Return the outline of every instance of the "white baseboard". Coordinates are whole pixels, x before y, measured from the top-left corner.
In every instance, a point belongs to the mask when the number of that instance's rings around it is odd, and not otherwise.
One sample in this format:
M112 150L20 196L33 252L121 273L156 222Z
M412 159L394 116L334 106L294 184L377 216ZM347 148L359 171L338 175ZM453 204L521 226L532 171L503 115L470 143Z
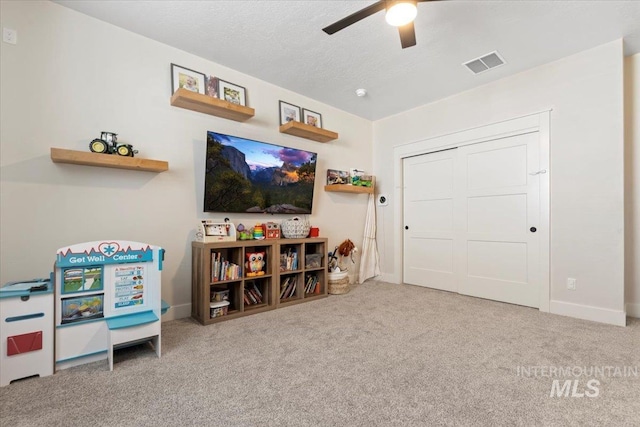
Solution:
M354 272L348 271L348 277L350 286L358 283L358 274L357 274Z
M161 317L161 321L164 322L178 319L183 318L187 318L191 316L191 303L186 303L188 304L183 304L175 306L172 305L168 311Z
M619 311L595 307L552 300L550 303L550 313L603 323L619 326L626 326L626 313L623 311Z
M395 276L395 274L386 273L382 273L381 275L375 277L374 279L377 280L386 282L391 283L400 284L400 282Z
M627 303L626 306L626 310L627 316L638 318L640 318L640 304L631 303Z

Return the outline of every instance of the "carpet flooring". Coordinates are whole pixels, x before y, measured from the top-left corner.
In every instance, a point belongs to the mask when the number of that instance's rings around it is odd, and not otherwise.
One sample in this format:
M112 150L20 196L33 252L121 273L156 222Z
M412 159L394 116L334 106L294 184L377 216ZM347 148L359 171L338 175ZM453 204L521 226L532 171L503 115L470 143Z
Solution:
M0 426L452 426L640 426L640 319L629 318L626 329L543 313L538 310L405 285L371 281L353 288L350 293L204 327L187 318L162 324L162 359L158 359L147 344L118 350L113 372L109 372L106 360L61 371L52 376L22 380L0 389ZM572 387L551 396L554 382Z

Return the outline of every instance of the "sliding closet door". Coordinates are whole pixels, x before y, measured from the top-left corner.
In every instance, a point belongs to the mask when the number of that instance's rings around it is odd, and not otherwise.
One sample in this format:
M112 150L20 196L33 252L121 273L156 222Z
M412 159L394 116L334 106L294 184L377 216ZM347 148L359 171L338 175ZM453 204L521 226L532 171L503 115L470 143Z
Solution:
M455 190L457 224L456 228L459 246L456 250L459 257L457 276L460 293L495 300L538 308L540 299L539 256L539 236L536 232L539 225L539 179L536 173L539 168L539 134L535 132L527 134L459 147L455 174L458 184Z
M534 132L521 135L461 146L455 149L411 157L403 160L404 227L404 282L489 299L534 307L539 307L540 289L539 210L540 200L539 175L539 134Z
M454 269L454 190L455 154L457 150L453 149L445 151L403 159L404 215L404 282L449 291L457 291Z

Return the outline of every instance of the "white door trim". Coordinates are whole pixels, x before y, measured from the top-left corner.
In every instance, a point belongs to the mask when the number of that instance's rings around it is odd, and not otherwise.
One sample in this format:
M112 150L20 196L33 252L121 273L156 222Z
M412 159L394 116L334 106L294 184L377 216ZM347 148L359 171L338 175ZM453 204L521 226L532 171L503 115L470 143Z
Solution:
M396 184L394 190L394 200L398 201L394 206L394 247L400 249L393 251L394 264L393 282L402 284L403 260L403 199L403 175L402 162L404 158L428 153L440 150L467 145L500 138L534 132L539 132L540 154L540 169L547 172L539 174L540 184L540 300L539 310L547 313L550 308L550 179L549 159L550 129L550 110L538 113L462 131L395 146L393 150L394 181Z

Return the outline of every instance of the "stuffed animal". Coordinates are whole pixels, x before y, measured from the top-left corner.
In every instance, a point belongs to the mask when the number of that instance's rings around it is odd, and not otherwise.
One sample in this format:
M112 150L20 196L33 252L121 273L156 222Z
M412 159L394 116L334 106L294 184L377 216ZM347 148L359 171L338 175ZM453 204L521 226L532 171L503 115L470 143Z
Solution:
M344 263L344 258L349 257L351 258L351 262L355 264L354 256L358 251L358 250L354 243L349 239L345 239L337 248L337 252L341 258L335 267L333 271L347 271L348 267ZM334 257L336 252L334 251Z
M355 248L355 245L351 240L347 239L341 243L338 248L338 253L344 257L349 256Z
M246 253L247 260L245 264L246 270L246 276L249 277L264 275L266 273L263 271L265 264L264 257L266 252L257 252L255 253Z
M348 267L343 263L345 257L351 256L352 263L355 263L353 256L358 250L355 245L350 239L347 239L338 246L336 246L333 252L329 252L328 267L330 272L336 272L347 271Z

